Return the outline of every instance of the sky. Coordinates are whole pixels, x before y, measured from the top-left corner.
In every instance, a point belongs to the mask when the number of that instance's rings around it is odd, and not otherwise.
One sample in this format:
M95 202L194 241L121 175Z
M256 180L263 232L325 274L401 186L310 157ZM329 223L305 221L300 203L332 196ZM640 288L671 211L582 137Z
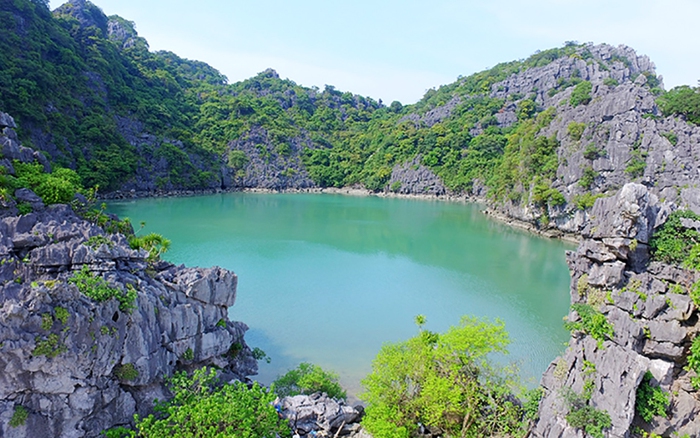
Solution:
M537 51L561 46L567 41L624 44L651 58L667 89L683 84L695 86L700 78L700 46L697 42L697 20L700 15L700 2L696 0L529 0L414 0L128 0L92 0L108 15L116 14L135 23L139 35L147 39L152 50L169 50L182 57L206 62L227 76L230 83L246 79L268 68L274 68L281 76L307 87L331 85L340 90L371 97L388 104L397 99L404 104L416 102L428 90L491 67L499 63L526 58ZM50 8L55 9L64 0L50 0Z

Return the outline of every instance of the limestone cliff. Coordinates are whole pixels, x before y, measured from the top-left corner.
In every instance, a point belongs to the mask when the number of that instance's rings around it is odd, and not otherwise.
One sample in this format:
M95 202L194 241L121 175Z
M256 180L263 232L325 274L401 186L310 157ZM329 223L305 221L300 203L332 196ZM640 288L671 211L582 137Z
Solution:
M228 308L235 303L237 278L234 273L218 268L202 269L177 266L150 258L146 251L132 249L124 235L114 229L117 219L104 217L105 228L83 218L67 205L46 205L29 189L19 189L15 196L32 207L32 213L18 215L15 200L3 198L0 213L0 370L0 437L95 437L106 428L129 423L135 413L149 413L154 400L168 397L163 380L176 370L211 365L219 367L225 379L244 379L257 371L257 365L244 341L245 324L228 321ZM11 160L32 161L40 156L17 144L11 117L0 113L2 165L12 173ZM108 288L120 296L134 299L96 301L82 292ZM16 424L17 412L29 414L21 424Z
M649 260L649 241L655 229L665 222L672 204L662 203L644 184L626 184L614 197L597 200L582 234L583 240L576 252L568 252L567 258L571 271L571 302L575 305L586 305L603 315L611 330L607 334L595 333L583 319L582 311L572 311L567 318L577 324L565 354L551 364L541 380L545 395L540 407L540 419L532 432L535 437L582 437L584 432L573 427L567 417L572 412L589 406L610 415L611 427L603 430L605 437L630 437L653 433L663 436L700 436L700 393L689 383L695 372L688 369L688 355L692 340L700 334L700 311L688 294L692 285L700 279L700 273ZM653 375L651 385L658 385L670 398L667 416L656 415L648 422L641 417L635 406L638 401L638 391L647 370ZM572 406L570 391L580 397Z

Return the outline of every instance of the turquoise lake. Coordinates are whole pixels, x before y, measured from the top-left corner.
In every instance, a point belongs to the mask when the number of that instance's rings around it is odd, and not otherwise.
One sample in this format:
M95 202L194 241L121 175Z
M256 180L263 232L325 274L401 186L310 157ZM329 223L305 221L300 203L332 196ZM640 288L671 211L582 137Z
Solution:
M140 233L157 232L173 241L164 258L174 263L205 267L216 265L232 270L240 277L236 302L229 312L231 319L243 321L251 327L246 337L249 346L262 348L272 359L270 364L261 362L258 380L266 383L302 362L311 362L338 373L344 386L354 395L361 390L360 381L371 369L371 362L383 343L405 340L418 332L413 320L418 313L426 316L428 330L442 331L458 323L462 315L503 319L511 336L510 355L497 361L516 362L527 385L534 386L547 366L563 350L568 337L562 319L569 309L569 275L564 253L575 246L559 241L546 239L505 226L486 217L475 204L423 200L317 194L273 194L231 193L195 197L150 199L109 203L108 211L131 219L133 224L147 223Z

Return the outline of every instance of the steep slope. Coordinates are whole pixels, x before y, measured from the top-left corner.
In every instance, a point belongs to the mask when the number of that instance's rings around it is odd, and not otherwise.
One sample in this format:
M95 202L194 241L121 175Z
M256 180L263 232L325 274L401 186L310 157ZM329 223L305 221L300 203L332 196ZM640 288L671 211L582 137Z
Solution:
M134 413L152 412L154 400L169 397L164 380L178 370L188 370L206 365L217 366L226 378L244 380L257 371L257 364L243 338L247 326L228 320L228 308L235 303L237 278L234 273L217 268L201 269L178 267L162 261L144 249L133 249L125 234L131 233L131 225L106 215L85 210L83 197L77 194L71 206L63 204L47 205L28 188L20 188L13 195L0 195L0 368L0 436L97 437L104 429L132 423ZM1 171L12 175L21 164L34 161L34 150L17 145L12 117L0 112ZM23 203L30 210L18 215Z

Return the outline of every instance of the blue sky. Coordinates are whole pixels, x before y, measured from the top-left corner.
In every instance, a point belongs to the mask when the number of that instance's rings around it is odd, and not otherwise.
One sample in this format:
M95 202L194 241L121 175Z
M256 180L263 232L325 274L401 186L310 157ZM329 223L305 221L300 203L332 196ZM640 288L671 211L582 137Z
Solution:
M566 41L625 44L650 57L663 77L667 89L683 84L696 86L700 77L700 46L697 42L697 22L700 15L700 3L696 0L587 0L492 0L488 1L456 0L411 1L407 0L246 0L92 0L108 15L116 14L135 22L138 33L147 39L152 50L170 50L183 57L207 62L227 76L230 82L246 79L267 68L273 68L282 76L305 86L334 85L337 89L381 99L387 104L395 99L405 104L415 102L429 89L507 61L525 58L536 51L561 46ZM64 1L50 0L51 9L58 7Z

